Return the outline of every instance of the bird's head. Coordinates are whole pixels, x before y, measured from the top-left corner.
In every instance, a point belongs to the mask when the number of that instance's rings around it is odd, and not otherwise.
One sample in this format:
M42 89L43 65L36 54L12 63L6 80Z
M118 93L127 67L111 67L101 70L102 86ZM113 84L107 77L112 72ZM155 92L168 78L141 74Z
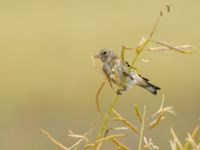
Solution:
M117 58L119 58L117 56L112 50L108 49L104 49L100 50L100 51L96 56L95 54L95 58L100 58L103 63L108 63L112 61Z

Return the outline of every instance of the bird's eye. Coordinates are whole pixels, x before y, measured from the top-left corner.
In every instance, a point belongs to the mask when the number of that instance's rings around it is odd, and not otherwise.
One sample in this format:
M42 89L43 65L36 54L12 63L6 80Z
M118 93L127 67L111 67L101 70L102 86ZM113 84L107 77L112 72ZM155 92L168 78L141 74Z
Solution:
M104 53L103 51L103 55L106 55L107 54L106 50Z

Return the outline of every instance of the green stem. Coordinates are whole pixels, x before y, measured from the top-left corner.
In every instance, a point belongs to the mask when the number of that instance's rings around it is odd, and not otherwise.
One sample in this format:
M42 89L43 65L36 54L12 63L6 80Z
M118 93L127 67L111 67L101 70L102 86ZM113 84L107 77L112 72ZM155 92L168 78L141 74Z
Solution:
M106 115L105 115L103 123L102 123L100 131L99 131L97 139L100 139L101 138L103 133L104 133L106 124L107 124L108 120L113 108L114 108L118 100L119 95L117 94L116 94L111 105L110 106Z
M105 116L102 124L97 137L97 140L101 138L103 133L105 132L105 128L108 121L108 120L113 108L114 108L118 100L119 96L120 95L116 94L112 102L112 103L109 108ZM95 144L94 149L95 150L97 149L98 144Z

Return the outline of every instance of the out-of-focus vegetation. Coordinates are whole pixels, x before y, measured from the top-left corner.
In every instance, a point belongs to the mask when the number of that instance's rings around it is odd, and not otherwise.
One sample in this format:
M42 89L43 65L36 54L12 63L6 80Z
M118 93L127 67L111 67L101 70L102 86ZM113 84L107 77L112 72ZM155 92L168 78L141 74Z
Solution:
M101 117L98 113L95 106L95 94L104 76L101 76L100 65L92 66L89 53L95 53L100 49L106 47L111 48L120 53L119 43L123 41L130 45L136 45L139 39L151 29L157 15L160 4L160 0L152 1L113 1L94 1L90 0L84 1L45 1L29 1L22 0L18 1L0 1L0 16L1 20L0 29L1 49L0 53L1 83L0 90L1 94L0 109L0 149L18 149L22 150L43 149L47 149L52 150L56 148L48 139L41 134L39 128L43 128L47 129L63 143L72 143L69 138L66 142L65 134L67 129L72 129L78 133L83 133L92 122L98 122L97 127L101 122ZM147 133L154 139L154 143L159 143L160 150L161 149L170 147L168 141L171 138L169 126L173 126L176 132L180 136L179 141L184 141L185 133L192 130L199 122L199 100L200 96L199 92L200 84L199 78L200 72L198 65L200 63L199 54L195 51L193 55L179 55L168 51L152 55L146 52L141 57L151 61L148 63L138 62L137 65L142 73L150 78L162 88L161 94L156 97L138 88L134 88L124 94L122 100L117 105L117 109L121 110L124 116L131 118L132 116L131 110L134 103L142 105L146 104L149 112L154 112L159 105L162 93L166 94L166 103L174 106L177 113L177 117L171 117L151 134L151 132ZM194 0L190 1L172 1L171 13L163 17L159 27L159 34L156 34L155 39L174 42L179 45L187 43L196 45L198 51L200 30L199 29L200 17L199 2ZM107 85L102 96L104 113L112 98L110 87ZM127 145L132 145L132 141L126 141ZM133 56L127 56L129 59Z

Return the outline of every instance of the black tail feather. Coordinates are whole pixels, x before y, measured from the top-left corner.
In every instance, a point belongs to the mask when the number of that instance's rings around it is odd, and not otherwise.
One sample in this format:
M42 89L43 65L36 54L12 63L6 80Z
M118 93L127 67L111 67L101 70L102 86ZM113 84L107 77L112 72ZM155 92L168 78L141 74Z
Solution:
M160 90L161 88L155 85L148 82L146 82L147 84L148 85L144 88L146 89L150 92L155 95L157 94L157 90Z

